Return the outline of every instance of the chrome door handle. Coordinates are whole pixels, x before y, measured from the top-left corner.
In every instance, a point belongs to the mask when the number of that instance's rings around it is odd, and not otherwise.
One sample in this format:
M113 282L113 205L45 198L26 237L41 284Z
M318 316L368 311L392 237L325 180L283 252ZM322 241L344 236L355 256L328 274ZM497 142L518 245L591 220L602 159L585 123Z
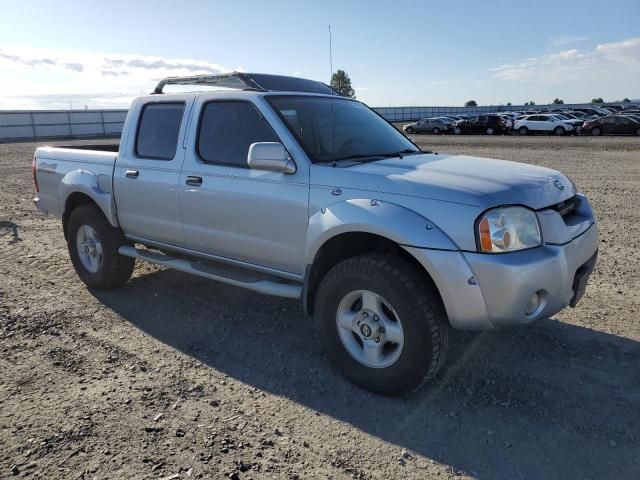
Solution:
M128 178L137 178L139 175L139 171L137 170L126 170L125 172L125 176Z
M202 184L202 179L201 177L193 176L187 176L186 180L186 184L192 186L201 186Z

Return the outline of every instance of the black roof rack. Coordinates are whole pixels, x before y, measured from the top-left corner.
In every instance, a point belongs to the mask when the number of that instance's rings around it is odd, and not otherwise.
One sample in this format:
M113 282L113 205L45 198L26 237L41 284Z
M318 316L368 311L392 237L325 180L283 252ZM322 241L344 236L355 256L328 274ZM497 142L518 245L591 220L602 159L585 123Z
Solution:
M162 94L163 90L166 85L199 85L214 86L244 90L319 93L332 95L337 93L329 86L321 82L295 77L276 75L237 72L232 73L211 75L199 75L179 77L168 77L161 80L154 89L153 94Z

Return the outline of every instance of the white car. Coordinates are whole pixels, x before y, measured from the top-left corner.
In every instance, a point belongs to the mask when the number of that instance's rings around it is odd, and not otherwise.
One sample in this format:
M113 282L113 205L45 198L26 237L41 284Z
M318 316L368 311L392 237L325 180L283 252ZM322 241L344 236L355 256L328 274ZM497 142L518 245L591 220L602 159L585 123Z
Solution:
M540 132L553 133L557 135L562 135L574 131L575 127L571 123L564 121L558 117L550 114L538 114L536 115L529 115L516 121L514 125L514 130L517 130L521 135L526 135L532 132Z

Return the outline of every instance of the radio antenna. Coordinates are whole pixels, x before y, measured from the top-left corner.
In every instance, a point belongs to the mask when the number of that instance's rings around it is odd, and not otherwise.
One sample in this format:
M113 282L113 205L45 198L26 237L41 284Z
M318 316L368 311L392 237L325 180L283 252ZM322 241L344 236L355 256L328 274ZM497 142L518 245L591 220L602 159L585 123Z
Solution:
M330 84L331 82L333 73L332 60L332 40L331 25L328 26L329 38L329 51L330 71Z
M329 49L330 71L330 80L329 85L331 89L331 96L335 95L335 91L332 83L333 77L332 54L332 38L331 27L330 23L328 27L329 41ZM335 158L335 125L334 106L334 102L335 101L331 100L332 128L332 154L333 158L332 165L335 168L337 165Z

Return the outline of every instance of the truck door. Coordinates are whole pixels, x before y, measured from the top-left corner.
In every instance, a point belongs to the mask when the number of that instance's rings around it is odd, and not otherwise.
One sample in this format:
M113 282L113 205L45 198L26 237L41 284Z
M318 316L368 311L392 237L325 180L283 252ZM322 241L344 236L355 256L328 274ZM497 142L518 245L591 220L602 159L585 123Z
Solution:
M184 153L181 140L186 130L186 117L194 100L162 95L159 101L150 101L132 106L131 123L124 126L128 136L123 139L114 171L114 189L118 218L125 234L129 237L174 245L179 245L182 241L182 229L178 193L178 185Z
M204 101L193 112L200 111L198 121L194 120L187 146L185 160L179 184L185 246L189 249L260 267L301 275L304 268L304 250L308 221L308 165L298 162L296 172L291 174L248 168L247 157L250 144L257 142L282 142L282 135L288 134L285 127L277 123L276 114L263 105L261 111L256 104L245 99L226 98ZM271 124L281 131L278 135Z

